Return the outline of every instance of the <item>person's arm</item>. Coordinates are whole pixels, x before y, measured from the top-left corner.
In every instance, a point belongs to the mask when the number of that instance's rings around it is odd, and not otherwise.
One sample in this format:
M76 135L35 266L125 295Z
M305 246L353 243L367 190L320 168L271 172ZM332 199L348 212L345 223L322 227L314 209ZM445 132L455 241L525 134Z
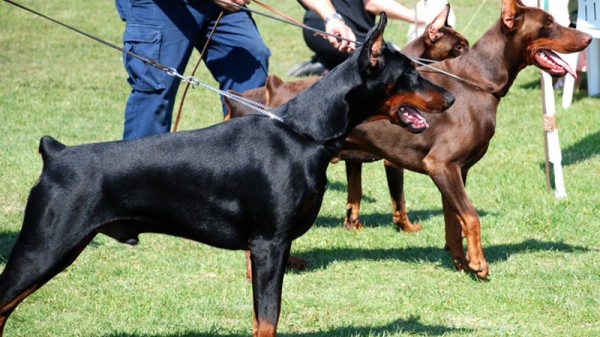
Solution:
M365 10L370 13L377 15L381 12L385 11L388 17L392 19L397 19L413 23L415 22L415 12L394 0L363 0ZM426 24L426 20L422 19L417 24Z
M221 0L219 1L214 1L216 4L225 9L232 12L239 10L239 8L235 6L228 5L228 3L232 3L239 6L243 6L249 4L251 0Z
M337 15L335 9L330 0L302 0L303 4L323 18L325 22L325 32L338 36L354 41L356 41L356 37L350 28L345 23L341 17ZM346 40L339 40L333 37L329 36L327 38L332 45L339 50L345 52L352 52L356 47L355 42L350 42Z

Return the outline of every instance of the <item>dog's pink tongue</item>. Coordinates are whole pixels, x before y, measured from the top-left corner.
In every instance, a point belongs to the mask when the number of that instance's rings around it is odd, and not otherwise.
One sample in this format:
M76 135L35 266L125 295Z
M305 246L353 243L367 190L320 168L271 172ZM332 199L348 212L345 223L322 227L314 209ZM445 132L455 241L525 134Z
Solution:
M541 52L543 58L544 56L548 62L549 61L549 65L557 66L563 69L573 76L575 78L577 78L577 75L575 71L571 68L569 64L565 61L558 55L554 52L550 50L545 50Z
M405 107L403 107L400 111L402 120L407 124L409 124L418 129L422 129L430 127L429 126L426 120L418 113L412 109Z

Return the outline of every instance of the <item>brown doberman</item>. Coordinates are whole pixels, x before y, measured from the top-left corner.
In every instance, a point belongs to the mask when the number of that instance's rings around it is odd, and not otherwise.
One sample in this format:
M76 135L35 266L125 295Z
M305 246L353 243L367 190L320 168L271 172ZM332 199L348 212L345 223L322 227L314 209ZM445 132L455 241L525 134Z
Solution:
M460 80L423 66L419 69L431 80L452 92L458 100L444 115L428 117L429 128L418 135L384 121L375 121L357 126L346 140L342 151L361 150L370 153L373 158L385 158L388 162L386 169L394 210L394 222L406 231L418 230L421 226L411 224L406 214L403 190L403 169L428 174L441 192L446 231L446 242L455 266L459 270L471 269L480 277L486 277L490 271L481 247L480 220L465 190L468 170L483 157L494 134L496 125L496 111L501 98L505 96L519 72L528 65L533 65L555 77L575 72L554 52L569 53L581 51L591 42L591 36L571 28L560 26L551 15L539 9L525 6L518 0L504 0L501 9L501 17L477 42L468 52L456 58L436 63L435 68L457 75ZM352 224L358 223L358 204L360 200L360 163L353 172L350 164L348 176L349 200L353 200L347 213ZM467 238L467 254L463 251L461 231ZM278 95L277 91L268 93L273 98Z
M468 51L469 45L467 40L447 23L451 5L447 4L428 26L422 35L410 43L401 50L405 55L432 61L439 61L457 57ZM348 191L344 227L348 229L361 229L363 225L359 218L360 203L362 198L362 164L377 161L383 158L364 151L343 149L335 159L345 161L348 187ZM389 161L385 160L384 164L388 185L393 205L393 222L405 231L412 232L420 230L421 225L413 225L409 222L404 209L404 203L398 204L394 195L397 190L396 186L402 182L399 172ZM426 127L425 120L416 115L405 117L413 119L410 131L418 133L424 131ZM285 85L278 85L286 89L280 90L282 99L289 100L293 95L291 88L285 88ZM267 88L267 96L280 96L280 91L276 95L272 94L275 87L269 82ZM278 99L274 97L270 99L278 103Z
M533 65L554 76L560 77L575 72L554 52L569 53L581 51L591 42L591 35L559 25L551 15L537 8L527 7L518 0L504 0L501 9L501 17L464 55L437 63L434 67L460 77L455 78L428 68L421 67L420 71L429 79L452 92L458 100L443 116L432 116L428 118L429 128L420 134L413 134L380 121L358 125L347 139L344 147L364 150L387 159L392 165L386 166L394 208L394 220L405 230L419 229L408 221L404 207L403 182L402 168L429 175L441 193L446 232L446 243L457 269L462 270L467 267L481 277L488 276L489 270L481 246L480 220L465 190L468 170L483 157L494 134L496 125L496 111L501 98L505 96L519 72L528 65ZM467 238L467 256L463 251L461 231Z

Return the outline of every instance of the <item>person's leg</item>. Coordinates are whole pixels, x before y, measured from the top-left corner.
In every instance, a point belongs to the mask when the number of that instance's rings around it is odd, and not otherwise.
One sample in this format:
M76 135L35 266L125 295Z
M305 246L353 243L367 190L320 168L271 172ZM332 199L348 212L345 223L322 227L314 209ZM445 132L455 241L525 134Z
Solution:
M126 21L126 26L123 38L125 49L158 62L167 66L176 68L180 73L184 71L193 47L193 41L185 34L193 26L198 33L198 24L195 17L187 10L184 2L175 2L168 0L117 0L117 6L119 13ZM161 70L155 68L134 57L125 54L123 57L125 66L129 76L128 81L133 87L126 105L123 139L130 139L170 132L172 112L178 87L180 81Z
M240 92L258 87L263 86L268 74L268 62L270 51L262 39L255 23L248 12L244 10L233 12L225 12L218 25L204 56L204 61L214 78L219 84L220 89L225 90L231 89ZM221 9L211 1L202 1L196 8L204 12L207 17L203 31L204 35L197 41L196 48L201 51ZM226 114L226 108L223 103L223 110Z

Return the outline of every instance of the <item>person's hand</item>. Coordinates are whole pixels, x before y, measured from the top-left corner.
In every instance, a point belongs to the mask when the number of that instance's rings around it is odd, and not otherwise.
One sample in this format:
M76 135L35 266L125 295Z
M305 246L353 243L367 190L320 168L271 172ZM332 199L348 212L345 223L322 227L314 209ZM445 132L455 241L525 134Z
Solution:
M335 19L327 22L325 29L327 33L342 37L352 41L356 41L356 37L352 31L342 20ZM356 43L347 41L348 40L337 39L331 36L327 36L327 38L331 44L333 46L342 52L346 52L351 53L356 49Z
M215 1L216 4L225 9L232 12L239 10L239 8L233 5L230 5L230 3L240 6L243 6L248 4L252 1L250 0L218 0L220 1Z

